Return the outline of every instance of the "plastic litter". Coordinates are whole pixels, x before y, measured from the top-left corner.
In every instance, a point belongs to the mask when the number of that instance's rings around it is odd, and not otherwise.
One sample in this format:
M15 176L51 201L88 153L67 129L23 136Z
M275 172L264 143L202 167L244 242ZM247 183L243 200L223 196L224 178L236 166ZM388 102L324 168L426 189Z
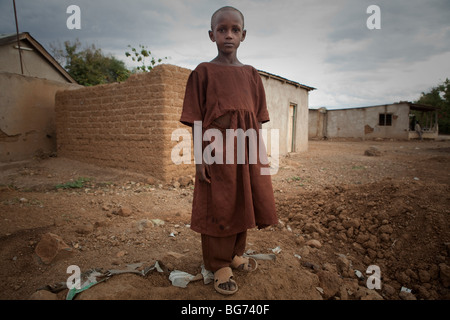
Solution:
M72 300L77 294L82 292L101 282L108 280L111 276L119 274L130 273L139 274L137 275L145 276L151 271L156 269L159 272L164 272L164 271L157 260L153 265L145 267L141 270L136 270L142 267L143 263L130 264L126 266L127 268L123 270L108 270L104 272L100 269L92 269L85 272L81 274L80 280L81 286L78 290L74 285L74 288L70 289L66 297L66 300ZM57 288L61 290L67 288L67 285L63 285Z
M266 260L270 261L272 260L276 260L276 255L274 254L254 254L248 255L250 254L244 254L244 257L251 257L257 260ZM281 249L280 250L281 252Z
M361 280L365 279L364 278L364 275L358 270L356 270L354 271L356 276Z
M169 276L169 280L171 281L173 286L184 288L186 288L189 283L193 281L197 281L202 279L204 280L204 284L208 284L214 280L214 274L210 271L205 269L203 264L201 273L198 274L194 276L194 275L188 273L183 271L177 270L172 271Z
M177 270L175 270L170 273L169 278L169 279L172 283L172 285L177 287L186 288L189 282L193 281L193 279L197 277L196 276L189 274L189 273Z
M100 272L97 269L93 269L88 271L81 274L81 282L80 280L81 285L80 289L74 288L70 289L66 297L66 300L72 300L78 293L82 292L99 283L108 279L108 277L104 274Z
M413 291L410 289L402 286L400 291L403 292L407 292L411 293Z
M204 265L202 265L202 271L201 271L204 281L204 283L205 285L210 283L214 281L214 276L213 272L210 271L205 269Z
M278 245L276 248L272 249L272 252L276 253L276 254L281 252L282 251L280 247Z

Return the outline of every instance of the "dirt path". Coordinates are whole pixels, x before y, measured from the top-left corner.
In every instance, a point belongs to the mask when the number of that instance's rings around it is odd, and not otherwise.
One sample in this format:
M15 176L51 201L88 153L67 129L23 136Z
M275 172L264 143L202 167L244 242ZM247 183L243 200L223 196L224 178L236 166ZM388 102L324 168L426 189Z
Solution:
M308 152L289 155L281 160L281 167L273 182L280 224L268 230L250 230L247 249L250 254L267 254L275 256L276 260L260 260L257 272L249 274L236 272L235 277L240 289L231 299L315 299L450 299L450 232L449 225L450 203L450 141L364 141L310 141ZM71 265L77 265L83 273L95 267L104 271L112 269L125 270L129 264L143 263L141 269L158 261L165 272L151 271L145 276L130 273L115 275L77 295L74 299L229 299L215 292L211 284L206 285L201 281L189 283L186 288L174 287L169 279L170 271L179 270L195 275L201 271L200 236L189 229L193 188L189 181L167 185L161 185L138 174L98 167L62 158L50 158L12 166L3 166L0 176L0 299L28 299L32 297L66 299L67 289L54 294L47 290L36 293L36 289L66 281L69 276L66 269ZM52 250L51 245L44 246L41 241L46 233L56 234L67 245L47 264L36 254L45 255ZM372 285L380 284L382 289L370 290L367 286L367 278L376 273L366 273L369 266L377 267L382 278L370 277ZM377 156L368 156L363 153L372 147ZM79 188L64 188L75 182L84 185ZM401 291L402 287L410 289L410 293Z

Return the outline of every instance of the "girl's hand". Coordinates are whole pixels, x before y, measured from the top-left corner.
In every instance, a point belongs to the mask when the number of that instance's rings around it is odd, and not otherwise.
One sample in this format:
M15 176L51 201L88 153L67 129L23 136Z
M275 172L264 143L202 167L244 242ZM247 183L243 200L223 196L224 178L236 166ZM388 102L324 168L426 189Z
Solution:
M200 179L198 180L204 182L208 183L211 183L210 176L209 165L203 163L201 164L197 164L196 167L196 176Z

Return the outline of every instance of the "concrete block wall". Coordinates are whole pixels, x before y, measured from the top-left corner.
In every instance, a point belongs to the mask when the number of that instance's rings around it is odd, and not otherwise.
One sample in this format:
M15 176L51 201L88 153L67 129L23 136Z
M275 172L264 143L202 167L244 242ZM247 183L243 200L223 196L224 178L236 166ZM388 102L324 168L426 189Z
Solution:
M187 80L191 70L171 65L158 65L151 72L133 75L125 82L84 88L70 91L59 91L56 95L55 103L56 115L57 149L58 156L70 158L85 162L143 173L160 180L168 182L181 176L194 174L194 165L175 165L171 158L172 148L178 143L171 140L172 132L178 128L188 128L179 123Z

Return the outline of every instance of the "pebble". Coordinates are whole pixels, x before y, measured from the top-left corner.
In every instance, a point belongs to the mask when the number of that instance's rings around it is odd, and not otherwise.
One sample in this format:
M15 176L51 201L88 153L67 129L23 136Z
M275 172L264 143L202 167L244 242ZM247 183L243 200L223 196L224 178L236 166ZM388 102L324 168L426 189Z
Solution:
M322 246L321 242L315 239L311 239L306 242L306 246L307 245L313 248L318 248L318 249L322 247Z

